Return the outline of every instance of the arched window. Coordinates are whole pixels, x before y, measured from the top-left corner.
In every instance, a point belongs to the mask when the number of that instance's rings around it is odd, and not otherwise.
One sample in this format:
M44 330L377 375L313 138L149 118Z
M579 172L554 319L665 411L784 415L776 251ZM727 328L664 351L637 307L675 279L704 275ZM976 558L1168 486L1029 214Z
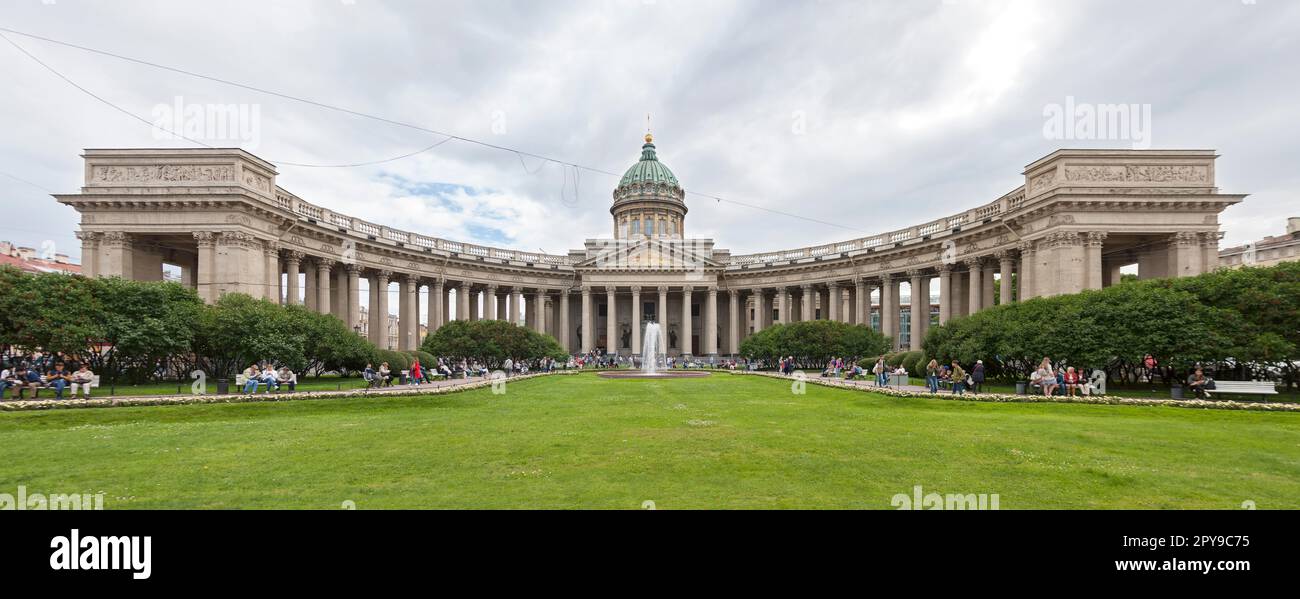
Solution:
M628 237L632 237L639 236L640 232L640 222L639 218L634 218L631 222L629 229L629 233Z
M645 234L648 236L653 236L655 233L655 223L653 219L647 219L645 223Z

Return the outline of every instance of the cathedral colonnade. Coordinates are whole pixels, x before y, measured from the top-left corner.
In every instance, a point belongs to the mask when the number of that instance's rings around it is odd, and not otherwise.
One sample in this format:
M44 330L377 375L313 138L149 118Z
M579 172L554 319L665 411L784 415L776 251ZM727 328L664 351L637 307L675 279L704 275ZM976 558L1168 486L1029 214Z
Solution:
M1025 167L1025 184L999 198L955 214L873 236L818 246L739 256L715 247L713 240L684 238L686 207L680 184L660 161L648 136L641 157L614 192L614 239L591 239L566 255L523 252L425 236L372 223L307 202L278 186L275 166L239 149L85 150L85 185L79 193L54 196L80 212L84 274L161 281L166 271L211 303L227 293L242 293L335 316L382 347L417 349L423 329L432 332L451 320L503 319L553 336L571 352L604 351L640 355L645 321L660 323L670 355L725 356L736 354L742 340L775 324L818 319L869 325L892 337L900 349L919 349L927 327L1003 303L1102 288L1118 283L1125 273L1151 278L1195 275L1218 268L1219 213L1245 196L1220 193L1214 185L1214 152L1182 150L1059 150Z

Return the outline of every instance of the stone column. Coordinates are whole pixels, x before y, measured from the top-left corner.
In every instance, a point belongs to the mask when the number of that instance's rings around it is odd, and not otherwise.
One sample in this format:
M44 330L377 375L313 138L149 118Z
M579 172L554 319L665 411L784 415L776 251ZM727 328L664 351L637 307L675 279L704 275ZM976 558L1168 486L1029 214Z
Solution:
M662 339L666 340L668 332L668 299L669 287L660 285L657 289L658 293L657 320L660 325ZM661 341L661 345L664 345L663 351L666 355L666 341Z
M321 314L331 314L331 271L334 261L330 259L322 258L317 259L317 276L316 276L318 288L316 311Z
M968 294L967 315L972 315L979 311L983 308L982 302L983 298L982 287L983 289L982 277L983 271L982 266L982 262L980 258L970 258L965 261L968 272Z
M318 271L313 258L306 256L302 264L303 274L303 304L308 311L316 312L319 293L319 288L317 282L317 275Z
M989 308L994 305L994 293L996 264L991 259L986 259L982 261L981 285L981 309Z
M413 276L406 273L397 273L398 293L398 315L395 345L400 352L410 350L409 327L412 312L410 299L411 295L410 291L413 286Z
M1202 272L1207 273L1215 271L1219 268L1219 235L1218 231L1210 231L1201 233L1202 267Z
M682 294L683 304L682 325L681 346L681 355L685 356L693 354L692 339L692 330L693 326L692 319L691 308L693 296L693 288L689 285L684 287Z
M490 284L485 287L483 294L483 308L484 318L488 320L502 320L502 307L499 302L497 285Z
M858 278L855 282L854 313L854 324L870 326L870 296L865 279Z
M921 348L922 335L924 326L923 319L929 316L929 305L928 298L922 298L922 284L923 276L921 271L913 270L908 273L910 280L910 318L911 322L909 340L909 350L918 352Z
M776 316L774 320L774 324L784 324L790 322L789 307L789 298L787 289L784 287L778 287L776 292L777 312Z
M704 316L704 351L707 356L716 356L718 352L717 317L717 309L718 291L716 287L712 286L707 288L706 298L707 304L705 305Z
M198 231L193 233L197 249L197 290L200 297L207 303L214 303L218 298L218 293L214 284L216 275L216 265L215 234L205 231ZM96 268L95 276L103 276ZM293 268L297 269L297 259L295 259ZM302 254L292 252L289 254L297 254L299 260ZM297 287L295 283L293 290ZM92 257L92 262L96 261Z
M402 279L404 296L408 305L407 312L401 323L401 327L405 334L406 338L404 349L408 351L418 349L420 345L419 334L419 300L418 289L419 283L418 276L411 274L405 274Z
M509 321L518 326L524 326L523 318L520 313L524 309L523 292L521 288L517 287L512 290L513 298L511 305L511 312Z
M546 300L546 291L539 289L534 296L534 303L533 307L534 317L533 322L535 331L541 334L546 334L545 304Z
M642 352L641 341L641 328L642 312L643 308L641 302L641 287L634 285L631 289L631 354L638 357Z
M811 284L803 284L801 287L801 321L810 321L814 319L814 306L815 302L814 289Z
M618 342L616 289L613 285L605 287L607 312L606 327L606 352L613 355L618 355Z
M134 241L131 234L118 231L111 231L103 234L102 249L102 276L111 277L118 277L129 280L134 280Z
M1078 293L1085 288L1086 263L1084 243L1084 239L1078 232L1066 231L1054 235L1056 248L1056 258L1058 267L1057 276L1053 279L1054 295Z
M767 304L764 290L760 288L754 288L751 292L755 302L755 312L753 322L754 334L756 334L764 329L767 316L771 311Z
M1103 276L1104 268L1102 255L1105 240L1108 236L1107 232L1096 231L1087 233L1084 241L1085 245L1084 252L1085 252L1084 261L1085 274L1084 289L1095 290L1104 288Z
M582 301L581 312L580 353L585 354L590 353L594 346L594 322L592 306L591 287L587 285L583 285L581 289L581 297Z
M1180 232L1174 235L1172 257L1174 258L1171 276L1176 277L1196 276L1201 273L1200 266L1201 251L1200 234L1193 232Z
M379 280L377 274L373 273L368 277L369 299L367 321L367 338L377 346L379 322L378 315Z
M434 333L440 328L444 322L444 285L442 279L434 279L429 286L428 315L428 329L430 334Z
M1020 256L1018 273L1019 295L1019 301L1023 301L1037 297L1035 286L1035 241L1024 241L1017 246Z
M560 335L559 341L564 348L565 352L572 352L571 337L569 296L570 296L570 288L566 287L560 290L560 313L559 317Z
M87 278L93 278L98 276L97 269L99 249L99 241L102 236L99 232L77 231L75 234L77 238L81 240L82 252L82 274ZM200 233L195 231L194 235L197 240Z
M739 345L741 337L740 332L741 324L740 313L741 309L740 304L740 290L736 289L729 289L727 293L728 297L728 336L727 353L731 355L735 355L739 353Z
M922 300L922 311L919 329L922 342L931 325L931 301L932 275L927 273L922 275L920 283L920 292ZM913 314L913 327L914 335L918 325Z
M471 316L469 316L469 301L474 294L471 290L471 284L467 281L461 281L459 287L456 287L456 320L461 321L468 321Z
M333 270L331 274L330 304L331 308L330 314L332 314L342 322L346 322L347 298L347 280L346 269L341 266L345 266L340 262L340 268Z
M897 349L899 345L899 333L898 320L899 310L894 292L897 284L891 273L881 274L881 334L891 338L891 347Z
M952 316L952 291L951 278L953 274L951 265L943 264L938 269L940 288L940 316L939 320L941 325L948 322Z
M348 277L347 290L348 288L348 300L347 319L346 324L349 329L357 330L360 324L360 288L359 284L362 267L357 264L348 264L346 268Z
M442 326L453 321L452 314L453 302L451 296L452 287L448 286L444 280L443 285L443 291L440 297L440 301L442 304L442 311L440 323Z
M286 297L286 305L299 305L302 301L300 297L300 284L299 277L301 262L305 255L299 251L289 251L285 253L285 261L287 274Z
M841 299L840 289L837 282L832 282L828 284L827 314L824 316L832 321L841 321L840 309Z
M280 288L280 276L281 270L279 260L279 243L272 241L263 241L263 255L265 262L264 273L265 283L264 296L269 300L278 304L282 303Z
M375 273L376 291L376 304L371 306L371 310L374 314L372 320L376 325L372 331L372 340L381 349L389 349L389 297L388 288L392 272L384 269Z
M838 300L840 304L840 322L848 324L852 324L852 288L849 288L840 290L840 299Z
M1002 305L1008 304L1013 302L1012 274L1014 267L1014 260L1010 252L1005 251L998 254L1000 276L999 287L999 304Z

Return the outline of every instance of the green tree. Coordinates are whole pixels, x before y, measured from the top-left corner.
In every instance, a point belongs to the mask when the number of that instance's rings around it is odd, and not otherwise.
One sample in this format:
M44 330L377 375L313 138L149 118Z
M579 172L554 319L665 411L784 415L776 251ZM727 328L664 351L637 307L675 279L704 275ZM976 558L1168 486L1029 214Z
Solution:
M203 369L215 378L228 378L253 363L267 361L286 366L296 371L303 371L307 366L306 335L297 328L298 320L291 317L284 307L243 294L225 294L214 304L207 306L200 312L194 346Z
M792 355L799 368L823 368L831 358L840 357L851 360L879 355L890 347L889 339L869 327L826 320L815 320L774 325L742 341L739 352L748 358L765 360L771 362Z
M567 355L554 338L505 321L491 320L474 321L455 321L445 324L423 341L422 350L435 356L456 361L476 361L489 368L499 368L507 358L517 361L535 360L546 357L564 359Z
M115 376L123 374L133 382L141 382L149 378L158 366L190 353L199 316L203 303L194 290L174 282L142 282L113 278L89 280L91 292L98 299L99 321L104 352L88 351L84 355L89 357L95 371Z

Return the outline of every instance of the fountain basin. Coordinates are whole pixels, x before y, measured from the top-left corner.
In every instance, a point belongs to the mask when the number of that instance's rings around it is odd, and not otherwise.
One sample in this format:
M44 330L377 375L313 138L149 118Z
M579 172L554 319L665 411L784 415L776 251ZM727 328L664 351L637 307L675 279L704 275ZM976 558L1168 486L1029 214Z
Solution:
M606 371L597 373L599 377L611 379L639 379L644 380L667 379L696 378L701 378L711 376L710 372L694 370L672 371L674 370L662 371L658 371L651 373L645 372L638 370L630 370L626 371Z

